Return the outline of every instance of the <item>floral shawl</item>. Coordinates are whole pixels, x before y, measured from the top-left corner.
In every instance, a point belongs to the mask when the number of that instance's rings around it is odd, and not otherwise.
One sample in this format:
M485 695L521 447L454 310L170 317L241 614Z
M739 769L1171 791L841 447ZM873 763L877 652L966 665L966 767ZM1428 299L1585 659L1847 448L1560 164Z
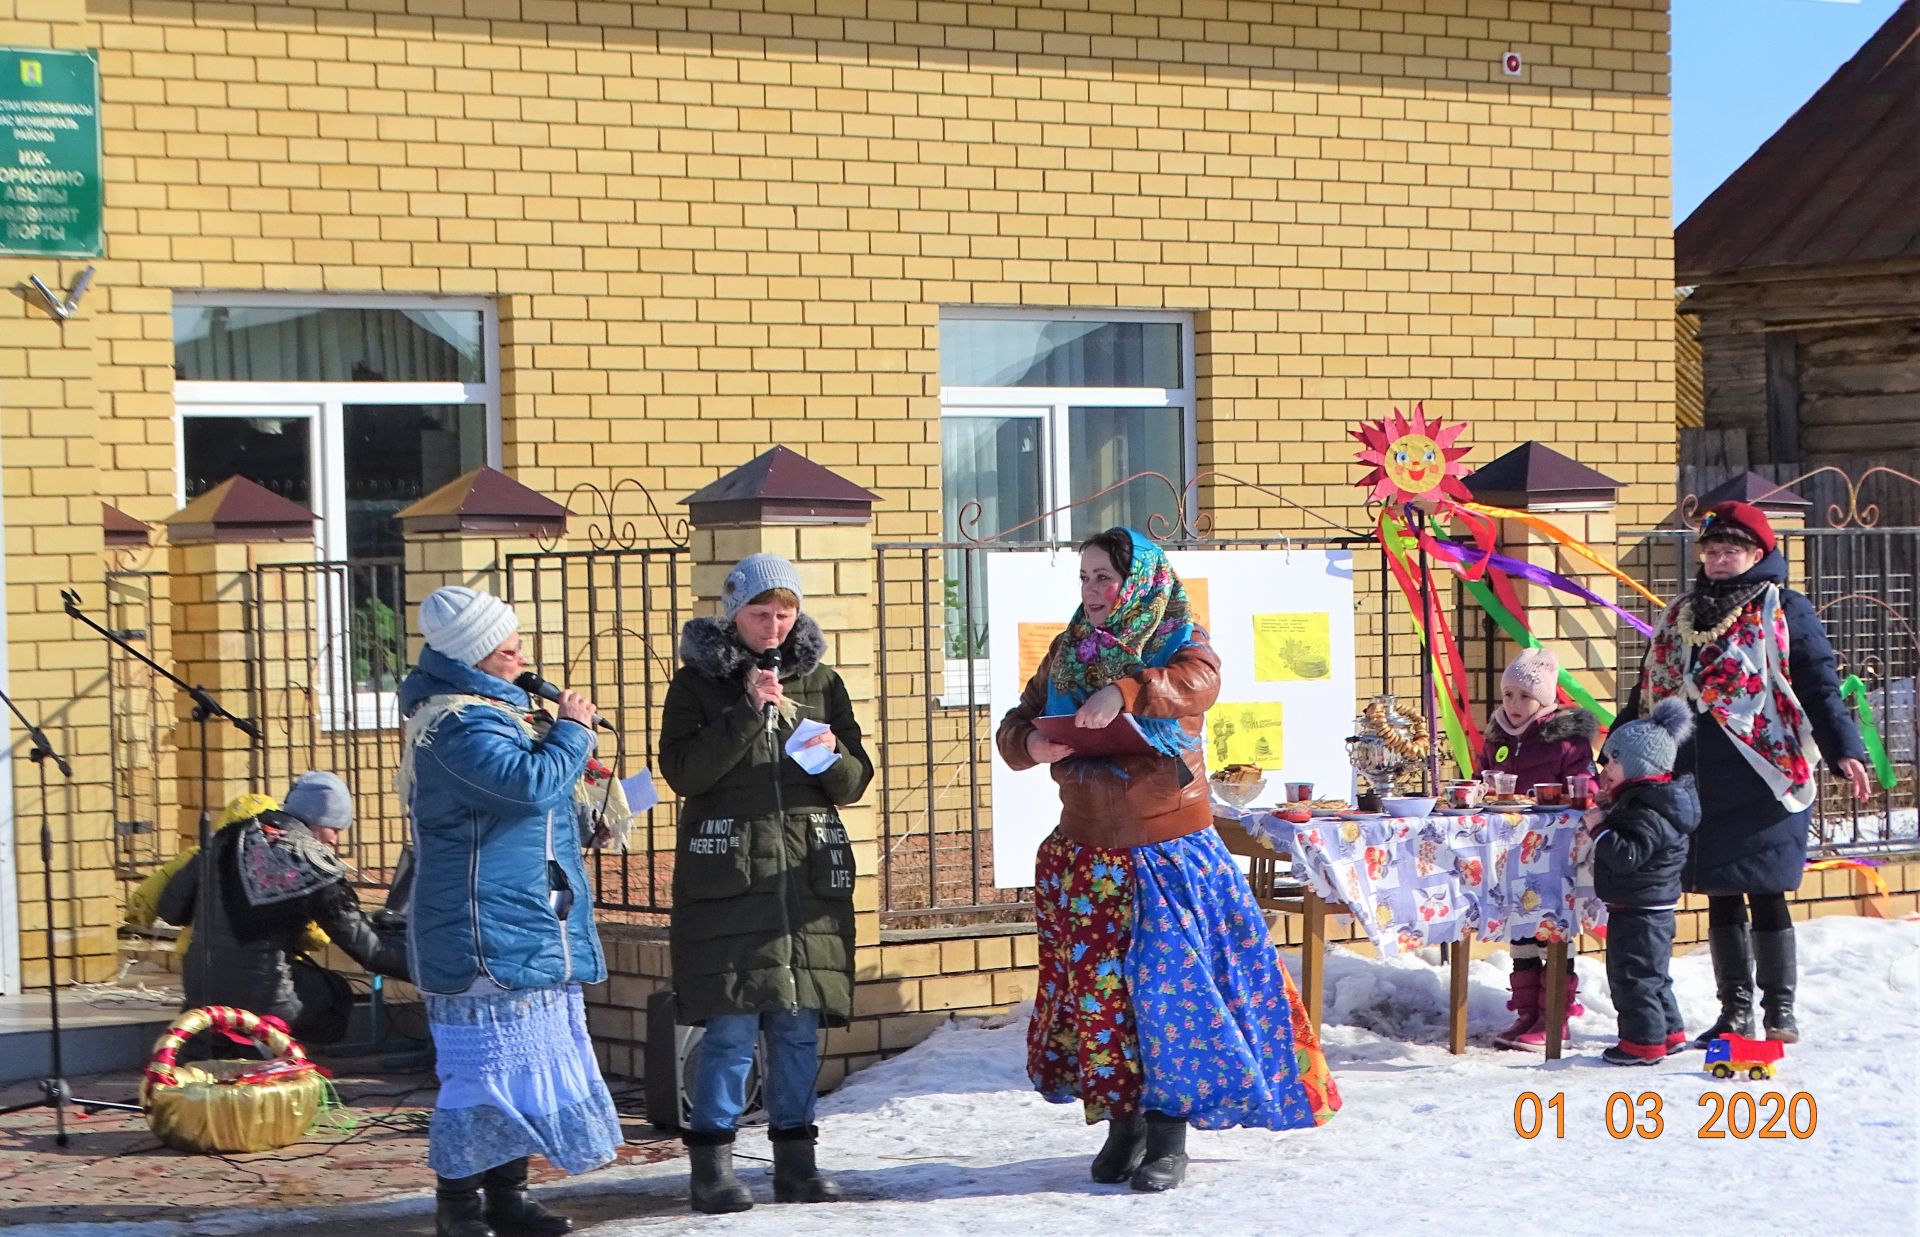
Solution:
M1718 722L1757 773L1790 812L1807 808L1814 799L1813 770L1818 751L1810 723L1790 681L1788 628L1778 583L1768 583L1740 610L1725 633L1702 644L1689 666L1689 646L1680 629L1681 618L1692 613L1691 596L1682 598L1662 613L1640 676L1643 713L1665 698L1680 695Z
M1046 711L1054 715L1072 713L1096 691L1143 668L1164 666L1195 637L1186 591L1159 546L1129 528L1133 549L1131 569L1120 589L1114 610L1097 629L1089 622L1083 605L1075 610L1053 664ZM1169 756L1199 746L1199 739L1187 733L1176 718L1134 718L1155 748Z

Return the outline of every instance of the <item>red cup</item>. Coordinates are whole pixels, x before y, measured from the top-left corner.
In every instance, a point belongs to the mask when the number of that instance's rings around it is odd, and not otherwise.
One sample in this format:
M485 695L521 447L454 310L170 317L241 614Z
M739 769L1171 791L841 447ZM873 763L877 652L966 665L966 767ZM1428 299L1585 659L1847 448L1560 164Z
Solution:
M1597 788L1595 778L1587 774L1577 774L1567 777L1565 787L1569 806L1583 810L1595 807L1597 800Z
M1559 806L1565 798L1565 789L1560 783L1540 783L1532 786L1532 796L1536 804L1542 806Z

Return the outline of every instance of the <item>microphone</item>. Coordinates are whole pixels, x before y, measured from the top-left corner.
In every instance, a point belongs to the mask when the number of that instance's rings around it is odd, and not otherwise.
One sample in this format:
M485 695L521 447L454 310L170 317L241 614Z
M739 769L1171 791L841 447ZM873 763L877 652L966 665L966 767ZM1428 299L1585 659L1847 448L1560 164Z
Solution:
M776 646L760 654L757 659L759 669L773 671L777 677L782 665L780 649ZM768 731L777 731L778 723L777 706L772 700L763 704L763 715Z
M514 680L514 684L530 694L552 702L559 702L562 690L533 671L525 671ZM596 727L610 731L616 730L614 726L605 716L596 714L593 723Z

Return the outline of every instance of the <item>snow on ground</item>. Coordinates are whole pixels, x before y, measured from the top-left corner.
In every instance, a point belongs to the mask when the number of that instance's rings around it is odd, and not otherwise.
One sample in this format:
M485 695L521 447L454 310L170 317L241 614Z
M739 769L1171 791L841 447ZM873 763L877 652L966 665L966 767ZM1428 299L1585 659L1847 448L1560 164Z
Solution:
M1578 962L1588 1012L1575 1020L1571 1055L1557 1063L1483 1046L1505 1019L1505 956L1472 967L1472 1047L1463 1058L1446 1053L1445 972L1410 956L1380 962L1337 950L1329 962L1325 1040L1346 1107L1327 1127L1310 1131L1193 1133L1188 1184L1164 1197L1090 1183L1086 1169L1103 1131L1083 1125L1077 1106L1048 1105L1029 1090L1023 1071L1025 1020L952 1023L914 1050L858 1074L821 1103L821 1161L859 1201L837 1206L771 1206L766 1170L752 1161L743 1173L762 1205L734 1217L657 1216L593 1225L589 1237L622 1237L668 1230L721 1234L940 1234L1050 1232L1375 1234L1412 1231L1549 1231L1567 1234L1785 1232L1915 1235L1920 1227L1920 923L1830 917L1802 925L1800 1022L1808 1042L1792 1048L1775 1080L1714 1082L1694 1052L1646 1069L1606 1066L1596 1054L1616 1038L1601 965ZM619 1188L684 1199L684 1164L678 1162L590 1175L557 1191L602 1194ZM1705 1026L1717 1009L1705 950L1674 960L1675 987L1689 1026ZM1563 1096L1564 1138L1551 1125L1529 1142L1514 1132L1517 1098ZM1702 1138L1712 1112L1701 1097L1753 1096L1759 1123L1736 1102L1737 1137ZM1775 1109L1766 1096L1804 1094L1818 1107L1815 1125L1801 1100L1798 1138L1782 1116L1777 1139L1751 1136ZM1606 1110L1612 1095L1616 1128L1625 1129L1633 1097L1657 1097L1662 1127L1653 1134L1652 1098L1638 1100L1633 1121L1650 1135L1610 1136ZM768 1154L764 1132L742 1134L741 1158ZM244 1231L246 1218L232 1215L195 1231Z

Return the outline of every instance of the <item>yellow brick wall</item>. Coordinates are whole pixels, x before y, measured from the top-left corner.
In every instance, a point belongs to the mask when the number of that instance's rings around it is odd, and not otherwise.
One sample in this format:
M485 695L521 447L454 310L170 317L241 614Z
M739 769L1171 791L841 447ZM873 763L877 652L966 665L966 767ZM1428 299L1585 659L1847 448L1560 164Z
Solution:
M78 835L107 845L101 652L73 638L55 595L70 580L99 591L98 498L151 521L174 506L170 300L177 289L487 295L500 305L506 467L545 493L632 476L667 504L776 440L881 493L880 538L932 535L939 522L937 324L941 305L1108 306L1192 311L1197 331L1200 461L1357 521L1347 425L1398 403L1476 421L1474 463L1536 437L1627 481L1622 527L1659 515L1673 460L1666 2L1552 4L1519 0L1377 0L1373 3L1117 0L1101 5L797 0L775 12L674 3L471 0L385 12L329 6L0 0L0 44L101 49L109 250L81 316L60 327L15 298L0 298L0 383L14 674L29 703L80 695L82 782L95 788ZM1220 533L1304 524L1256 491L1212 487ZM64 285L80 264L2 259L0 285L34 272ZM1527 59L1522 78L1502 78L1495 62L1510 48Z

